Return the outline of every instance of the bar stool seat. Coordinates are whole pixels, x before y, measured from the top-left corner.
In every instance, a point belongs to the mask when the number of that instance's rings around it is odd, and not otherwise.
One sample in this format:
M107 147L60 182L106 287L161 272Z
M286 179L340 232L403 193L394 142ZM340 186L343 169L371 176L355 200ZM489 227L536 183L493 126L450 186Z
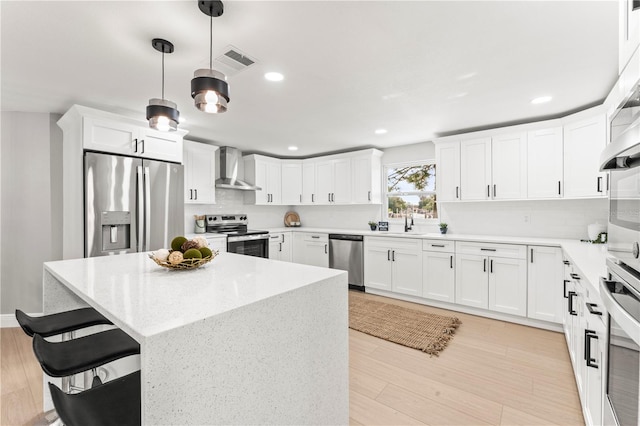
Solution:
M107 324L113 323L93 308L82 308L74 310L38 317L31 317L20 310L16 309L15 314L17 320L24 332L32 338L34 334L38 334L44 337L48 337L65 333L96 325Z
M141 425L141 399L140 370L123 377L102 384L77 394L66 394L50 382L49 387L54 405L63 423L67 426L137 425Z
M62 342L49 342L37 333L33 338L33 350L44 372L52 377L59 377L70 376L127 356L140 354L140 347L138 342L119 329L114 329Z

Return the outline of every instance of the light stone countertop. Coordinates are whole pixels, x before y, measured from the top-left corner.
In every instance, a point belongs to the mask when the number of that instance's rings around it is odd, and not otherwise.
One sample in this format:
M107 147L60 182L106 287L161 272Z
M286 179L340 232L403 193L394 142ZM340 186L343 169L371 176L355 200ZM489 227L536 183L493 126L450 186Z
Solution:
M73 291L77 295L108 317L117 319L117 325L140 342L149 337L201 320L223 314L248 305L314 284L319 281L347 273L343 271L227 253L222 253L204 266L191 270L172 270L159 266L144 253L45 262L44 268Z

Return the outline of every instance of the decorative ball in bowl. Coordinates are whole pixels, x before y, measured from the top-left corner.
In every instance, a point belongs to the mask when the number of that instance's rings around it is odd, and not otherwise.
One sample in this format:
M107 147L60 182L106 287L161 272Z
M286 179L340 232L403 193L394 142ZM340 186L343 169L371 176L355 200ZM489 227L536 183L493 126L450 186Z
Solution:
M202 237L197 237L191 240L179 235L173 239L171 243L171 249L160 249L153 252L149 253L149 257L157 264L163 267L180 270L197 268L209 262L220 253L217 251L212 251L208 246L207 240Z

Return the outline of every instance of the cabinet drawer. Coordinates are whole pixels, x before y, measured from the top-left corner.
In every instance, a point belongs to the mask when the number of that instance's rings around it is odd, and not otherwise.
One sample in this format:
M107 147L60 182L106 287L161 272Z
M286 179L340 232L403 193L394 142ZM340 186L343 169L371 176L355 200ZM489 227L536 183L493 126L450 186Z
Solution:
M526 259L526 245L518 245L494 243L488 243L466 242L457 241L455 244L456 249L456 253L463 254L482 255L487 256L508 258L521 259Z
M422 240L418 239L409 238L377 237L365 237L365 244L368 246L375 247L390 248L412 250L420 251L421 249Z
M328 234L320 233L302 233L301 237L303 241L328 242Z
M423 240L422 247L423 251L449 252L448 253L454 252L455 245L454 241L430 240Z

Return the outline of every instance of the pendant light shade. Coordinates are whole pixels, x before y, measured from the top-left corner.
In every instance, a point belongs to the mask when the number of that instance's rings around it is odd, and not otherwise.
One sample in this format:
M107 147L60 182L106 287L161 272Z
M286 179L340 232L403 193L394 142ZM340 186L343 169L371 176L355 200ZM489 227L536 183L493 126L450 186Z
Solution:
M171 42L161 39L152 39L152 46L162 53L162 99L155 98L149 99L149 104L146 109L146 117L149 122L150 128L162 131L176 131L179 120L179 112L175 103L164 99L164 53L173 53L174 47Z
M222 2L218 0L200 0L198 3L199 8L202 12L210 17L210 65L209 69L199 69L194 72L194 77L191 81L191 95L194 100L195 106L201 111L209 113L222 113L227 111L227 105L230 100L229 93L229 87L224 74L212 69L212 25L213 17L217 17L222 15L224 10Z

